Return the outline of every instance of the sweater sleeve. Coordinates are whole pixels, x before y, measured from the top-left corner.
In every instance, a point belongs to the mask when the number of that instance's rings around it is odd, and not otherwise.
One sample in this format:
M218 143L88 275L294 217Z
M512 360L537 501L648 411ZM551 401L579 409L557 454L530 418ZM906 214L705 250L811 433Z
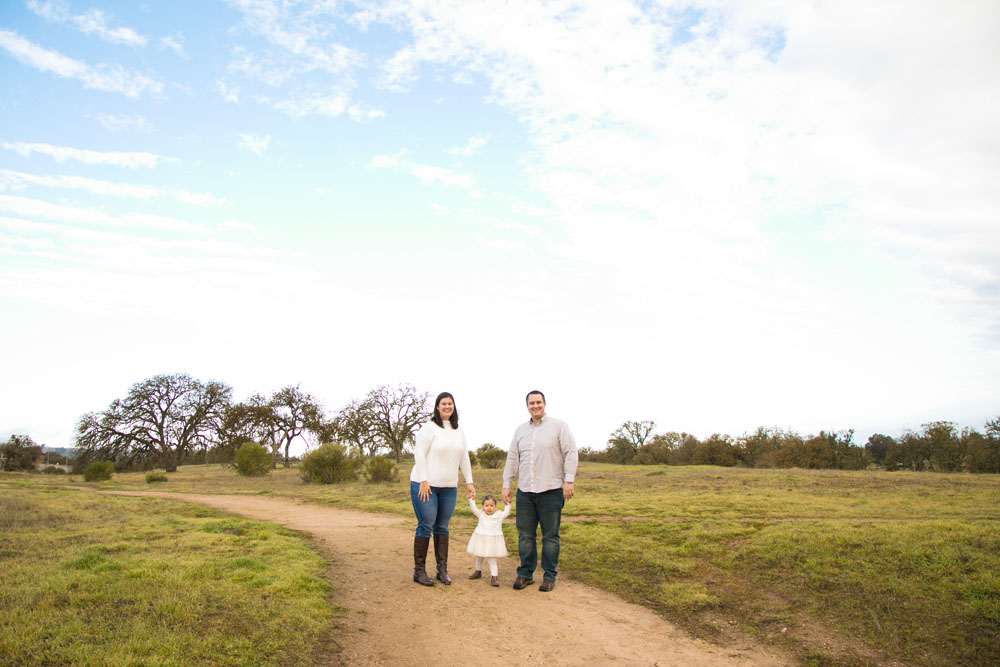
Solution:
M507 518L510 514L514 505L512 504L505 504L504 508L500 514L501 520Z
M417 435L414 446L414 475L418 482L428 482L427 457L433 438L433 433L428 422L421 428Z
M474 515L478 518L482 517L482 512L476 507L474 498L469 498L470 509Z
M467 443L465 436L464 429L461 432L461 437L463 449L463 453L460 462L460 469L463 475L466 484L472 484L473 482L471 466Z

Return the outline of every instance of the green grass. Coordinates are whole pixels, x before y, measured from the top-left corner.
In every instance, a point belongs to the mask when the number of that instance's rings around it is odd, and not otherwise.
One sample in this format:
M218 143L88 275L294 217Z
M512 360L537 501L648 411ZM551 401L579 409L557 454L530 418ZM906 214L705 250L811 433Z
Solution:
M21 484L0 489L0 654L4 665L312 665L311 648L330 625L334 613L328 604L324 562L297 533L275 525L235 518L197 505L158 499L99 496L88 493L41 488L26 488Z
M697 634L712 637L731 621L764 640L782 644L815 664L867 664L890 658L914 665L995 664L1000 658L1000 480L995 476L865 472L593 466L585 469L578 482L579 498L567 510L562 563L564 570L652 608ZM841 639L831 651L823 648L827 636Z
M979 665L1000 662L1000 475L782 470L582 464L577 481L577 496L565 505L560 568L563 573L649 607L697 635L725 643L734 628L790 651L807 664L875 664L894 660L910 665ZM156 490L288 496L340 507L412 516L408 493L408 468L403 465L397 484L368 484L362 481L329 486L303 484L295 470L280 469L262 478L243 478L220 466L184 467ZM51 476L0 476L0 486L59 487L81 481ZM502 471L474 469L478 494L500 492ZM97 488L148 490L141 474L118 474ZM451 529L466 537L475 525L466 504L460 501ZM504 527L510 551L516 553L515 529L511 518Z

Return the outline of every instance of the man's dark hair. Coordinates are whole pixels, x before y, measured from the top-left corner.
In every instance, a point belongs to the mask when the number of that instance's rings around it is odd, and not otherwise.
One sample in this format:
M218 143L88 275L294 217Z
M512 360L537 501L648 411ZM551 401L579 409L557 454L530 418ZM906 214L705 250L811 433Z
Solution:
M546 401L545 396L543 392L539 390L533 390L528 392L526 396L526 405L528 401L528 400L532 394L537 394L541 396L544 404Z
M439 403L445 398L450 398L455 405L455 400L453 395L448 392L442 392L436 397L432 420L438 426L443 428L443 421L439 412ZM457 429L458 425L458 416L457 405L449 418L449 422L453 428Z

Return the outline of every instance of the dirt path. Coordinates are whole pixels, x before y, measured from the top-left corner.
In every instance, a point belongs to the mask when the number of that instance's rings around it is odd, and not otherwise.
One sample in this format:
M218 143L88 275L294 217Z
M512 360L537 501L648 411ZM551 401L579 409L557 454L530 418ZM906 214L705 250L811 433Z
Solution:
M658 665L662 667L776 665L795 664L790 658L751 644L726 649L693 638L648 610L591 587L561 577L553 593L540 593L536 585L517 592L511 588L517 563L515 555L500 561L500 588L490 587L487 579L468 581L472 557L465 552L466 536L452 536L449 570L455 583L425 588L412 582L413 521L390 516L331 508L291 500L254 496L195 495L160 492L114 492L122 495L153 496L197 503L310 533L331 567L332 601L347 609L322 659L333 665L436 665L460 663L467 666L526 665Z

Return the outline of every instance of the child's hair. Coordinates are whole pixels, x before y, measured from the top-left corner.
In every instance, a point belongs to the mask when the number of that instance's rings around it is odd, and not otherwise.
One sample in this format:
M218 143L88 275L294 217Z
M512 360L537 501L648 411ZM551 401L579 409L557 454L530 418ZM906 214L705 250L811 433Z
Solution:
M482 502L484 505L487 500L492 500L494 503L495 506L497 504L497 500L495 496L492 494L485 494L482 499Z

